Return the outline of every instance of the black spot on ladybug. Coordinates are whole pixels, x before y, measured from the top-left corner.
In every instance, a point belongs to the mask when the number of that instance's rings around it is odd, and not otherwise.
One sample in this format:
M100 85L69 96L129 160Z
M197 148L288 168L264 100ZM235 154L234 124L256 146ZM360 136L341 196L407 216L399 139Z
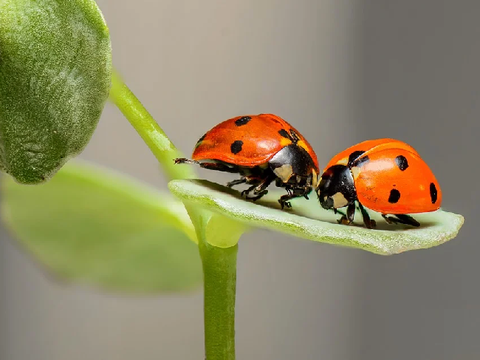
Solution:
M364 156L360 158L359 157L366 151L353 151L349 156L348 163L348 167L358 166L362 166L365 163L369 161L369 157L368 156Z
M401 171L402 171L406 170L409 166L407 159L402 155L398 155L395 159L396 164Z
M295 145L300 139L300 138L296 132L292 129L290 129L290 138Z
M197 142L195 147L198 147L205 138L207 134L204 134Z
M232 143L230 148L232 153L235 154L239 153L242 149L243 143L243 141L237 140Z
M434 183L431 183L430 186L430 193L432 204L436 204L435 203L437 200L437 191L436 187Z
M369 157L366 155L364 156L363 156L356 161L355 162L355 166L360 167L364 164L368 162L369 161Z
M396 189L392 189L390 192L390 194L388 200L389 203L393 203L393 204L398 202L400 198L400 192Z
M251 117L249 116L243 116L245 117L240 118L235 121L235 125L238 126L246 125L251 119Z
M284 129L282 129L277 132L283 137L289 139L290 137L290 136L286 130Z

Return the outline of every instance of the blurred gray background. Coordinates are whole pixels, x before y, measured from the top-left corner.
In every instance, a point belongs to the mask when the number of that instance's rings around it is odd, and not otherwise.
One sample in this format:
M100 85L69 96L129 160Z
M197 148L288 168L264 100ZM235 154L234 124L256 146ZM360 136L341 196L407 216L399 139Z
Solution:
M180 149L189 154L198 137L218 122L240 114L274 112L291 122L312 142L322 166L337 152L364 139L393 136L413 145L433 169L444 191L444 208L464 214L467 222L457 239L437 248L388 257L298 240L271 232L259 231L246 235L240 243L237 300L237 359L353 359L376 360L433 359L480 359L480 291L478 281L480 244L473 225L478 212L480 85L480 1L405 0L401 1L335 0L152 1L100 0L100 6L111 29L114 63L130 86ZM83 287L67 286L53 282L1 231L0 252L0 360L203 359L202 293L187 296L120 297ZM93 139L81 157L130 173L161 188L166 185L153 156L117 109L108 104ZM215 179L213 172L201 172L202 176Z

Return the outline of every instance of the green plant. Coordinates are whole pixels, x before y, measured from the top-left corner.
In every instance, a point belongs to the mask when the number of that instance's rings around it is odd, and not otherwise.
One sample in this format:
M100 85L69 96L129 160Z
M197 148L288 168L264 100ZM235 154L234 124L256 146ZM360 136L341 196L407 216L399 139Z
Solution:
M112 68L109 32L102 15L93 0L60 1L56 0L0 0L0 169L12 176L2 179L2 215L4 222L25 248L52 272L65 279L84 282L112 290L147 293L190 290L201 282L203 273L205 296L205 350L208 359L235 359L234 325L237 242L242 234L255 227L264 227L310 240L357 248L384 255L435 246L455 237L463 222L462 216L442 211L415 216L424 226L417 229L386 227L373 231L361 227L336 225L334 214L321 209L317 201L295 200L294 211L280 211L276 201L278 194L272 193L256 204L241 199L237 192L204 180L197 180L191 166L174 166L173 158L182 156L155 121ZM169 189L177 198L103 169L79 162L66 163L68 159L78 154L88 143L108 98L120 109L156 157L170 181ZM40 184L34 187L20 184Z

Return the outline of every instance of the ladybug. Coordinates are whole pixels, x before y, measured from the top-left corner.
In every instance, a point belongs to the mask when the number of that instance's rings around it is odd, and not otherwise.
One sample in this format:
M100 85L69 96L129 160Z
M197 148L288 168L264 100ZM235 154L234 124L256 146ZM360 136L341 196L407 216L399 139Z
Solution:
M228 183L228 187L244 183L252 186L242 192L242 196L254 201L268 193L266 189L274 180L276 186L285 188L287 193L278 200L282 208L292 206L288 200L298 197L304 197L308 199L308 194L312 188L316 188L319 170L317 157L309 143L295 128L278 116L271 114L261 114L235 117L218 124L198 140L192 155L192 159L180 158L175 159L175 163L193 163L207 169L233 173L239 173L241 177Z
M321 177L316 190L321 206L326 209L333 209L336 213L339 208L347 207L346 214L340 212L342 216L338 223L349 224L354 220L356 201L362 214L364 223L367 228L375 227L375 221L370 219L365 207L381 213L384 219L389 223L399 223L417 227L421 224L408 214L434 211L440 208L442 195L439 185L433 173L414 148L402 141L391 139L377 139L362 142L343 151L331 159Z

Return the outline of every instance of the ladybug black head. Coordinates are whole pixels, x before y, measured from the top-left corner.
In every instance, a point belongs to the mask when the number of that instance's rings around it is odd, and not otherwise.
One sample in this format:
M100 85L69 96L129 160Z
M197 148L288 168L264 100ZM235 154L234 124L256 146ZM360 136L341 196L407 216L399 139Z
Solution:
M356 201L356 192L353 177L349 168L343 165L334 165L329 168L322 174L320 183L317 189L317 193L321 206L325 209L336 209L344 207Z

